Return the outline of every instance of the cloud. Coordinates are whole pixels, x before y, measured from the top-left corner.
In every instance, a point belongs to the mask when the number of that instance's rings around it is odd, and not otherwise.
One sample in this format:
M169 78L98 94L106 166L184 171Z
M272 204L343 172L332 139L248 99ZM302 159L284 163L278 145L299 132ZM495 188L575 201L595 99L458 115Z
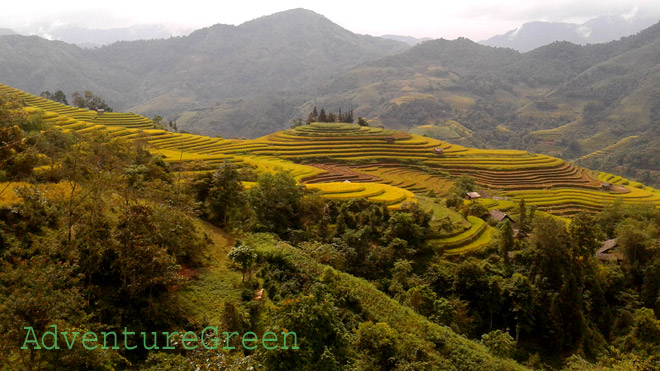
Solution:
M50 0L32 0L28 2L13 1L3 5L3 10L0 14L0 27L34 31L36 25L47 26L57 24L100 29L132 26L136 24L152 24L156 23L188 28L200 28L218 23L237 24L262 16L289 9L303 7L324 15L334 22L354 32L373 35L390 34L452 38L463 36L479 40L514 29L526 22L538 20L582 23L589 19L604 15L623 15L630 17L641 14L660 14L660 0L559 0L542 2L525 0L480 0L446 1L410 0L403 2L388 2L372 0L357 1L341 0L330 1L324 0L244 0L236 2L210 2L206 0L188 0L184 2L166 2L151 0L118 0L102 3L85 0L71 0L63 3Z
M622 17L624 20L629 21L633 19L638 13L639 11L639 6L636 6L632 8L630 12L623 14Z

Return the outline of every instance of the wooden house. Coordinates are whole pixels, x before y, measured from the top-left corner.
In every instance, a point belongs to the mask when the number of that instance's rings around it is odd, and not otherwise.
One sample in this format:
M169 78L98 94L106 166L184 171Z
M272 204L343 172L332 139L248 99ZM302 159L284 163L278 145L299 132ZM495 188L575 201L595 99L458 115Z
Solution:
M475 192L468 192L466 195L466 199L471 200L476 200L482 197L481 196L479 193Z

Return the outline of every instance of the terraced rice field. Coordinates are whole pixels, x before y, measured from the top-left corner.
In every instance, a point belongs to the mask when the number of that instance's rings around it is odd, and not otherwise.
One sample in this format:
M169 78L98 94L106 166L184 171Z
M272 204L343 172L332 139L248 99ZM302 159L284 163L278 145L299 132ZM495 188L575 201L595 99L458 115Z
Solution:
M361 183L370 182L375 182L389 184L382 179L376 176L365 174L348 166L336 164L313 163L308 165L327 171L325 173L306 179L304 183L311 184L316 183L339 182L344 182L344 181Z
M446 195L453 184L450 179L438 175L426 173L422 171L403 166L394 166L390 165L382 166L373 166L372 165L355 167L354 169L362 173L381 178L383 183L407 189L413 192L427 192L432 191L439 195Z
M487 225L482 219L471 216L468 216L469 228L449 236L441 238L430 240L431 245L439 249L443 250L445 255L450 255L463 254L475 250L488 244L491 240L493 228Z
M625 204L653 205L660 206L660 193L632 187L629 187L625 193L617 193L602 191L594 191L568 188L547 190L521 191L513 191L508 193L515 202L524 199L528 205L535 205L539 209L557 215L571 215L581 211L600 211L613 204L618 200Z
M329 183L308 184L305 186L309 189L323 191L323 198L335 199L365 198L372 202L385 203L389 209L398 209L406 202L417 202L415 195L411 192L400 188L378 183L353 183L333 182Z
M613 144L601 149L583 156L578 159L581 160L585 160L596 156L608 154L619 147L624 145L629 142L637 138L639 136L629 136L624 138L623 138Z
M620 198L626 204L645 204L660 205L660 191L611 174L593 172L554 157L515 150L486 150L469 148L434 139L392 130L348 124L317 123L277 132L252 140L223 139L154 129L150 119L130 113L102 113L71 107L28 94L0 84L0 94L14 94L24 101L28 112L41 115L45 121L69 130L83 133L94 132L145 142L169 162L182 166L181 171L210 171L226 160L252 167L257 172L289 171L300 183L306 183L308 188L321 190L325 198L346 198L363 197L375 202L383 202L393 209L399 208L405 202L416 202L415 193L426 194L431 190L440 195L445 195L452 184L451 176L471 176L486 192L510 198L508 200L479 200L486 208L515 211L514 205L523 199L540 210L559 216L570 216L579 211L600 211ZM479 219L467 218L463 229L454 234L438 237L432 243L449 254L460 254L482 247L490 241L492 229ZM616 184L614 191L600 189L604 182Z

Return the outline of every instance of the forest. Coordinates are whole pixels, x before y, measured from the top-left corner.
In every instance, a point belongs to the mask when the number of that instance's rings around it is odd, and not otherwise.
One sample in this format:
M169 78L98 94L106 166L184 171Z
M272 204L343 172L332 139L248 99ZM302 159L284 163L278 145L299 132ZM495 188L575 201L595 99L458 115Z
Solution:
M432 213L411 202L396 210L362 199L332 200L301 186L288 171L258 172L251 167L226 161L210 171L192 172L181 163L169 164L142 142L110 137L105 133L66 131L24 110L21 101L5 95L0 98L0 370L106 369L187 370L199 369L334 370L344 369L373 370L485 369L650 370L660 368L660 212L652 206L615 204L599 212L580 212L568 222L519 203L515 232L511 222L493 223L497 236L487 247L467 255L445 256L427 242L440 231L431 223ZM296 332L299 350L246 349L233 337L235 350L112 348L89 351L77 343L70 349L51 350L23 349L26 327L32 327L39 337L53 325L60 331L91 331L200 332L208 326L217 326L219 331L207 333L207 341L224 340L222 331L253 332L260 339L267 333ZM475 186L472 177L457 178L443 202L458 213L480 215L484 210L461 199ZM616 238L622 257L619 262L599 262L594 253L602 241ZM177 344L184 341L178 334L172 341Z

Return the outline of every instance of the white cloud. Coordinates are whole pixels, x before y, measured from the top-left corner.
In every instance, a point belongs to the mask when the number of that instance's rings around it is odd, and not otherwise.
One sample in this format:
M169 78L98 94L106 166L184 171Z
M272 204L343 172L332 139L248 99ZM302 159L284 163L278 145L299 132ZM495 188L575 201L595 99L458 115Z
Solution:
M277 1L247 0L229 2L201 0L189 0L178 2L123 0L115 0L111 2L90 2L86 0L70 0L62 3L49 0L32 0L28 2L13 1L4 3L0 19L0 27L8 27L20 30L41 25L53 23L96 28L126 27L136 24L164 23L174 26L199 28L218 23L237 24L262 16L289 9L301 7L317 12L351 31L373 35L390 34L452 38L464 35L477 41L515 28L526 22L536 20L583 22L599 15L624 15L632 18L637 12L648 14L660 14L660 0L560 0L550 1L510 0L479 0L445 1L409 0L404 2L328 0L281 0Z

